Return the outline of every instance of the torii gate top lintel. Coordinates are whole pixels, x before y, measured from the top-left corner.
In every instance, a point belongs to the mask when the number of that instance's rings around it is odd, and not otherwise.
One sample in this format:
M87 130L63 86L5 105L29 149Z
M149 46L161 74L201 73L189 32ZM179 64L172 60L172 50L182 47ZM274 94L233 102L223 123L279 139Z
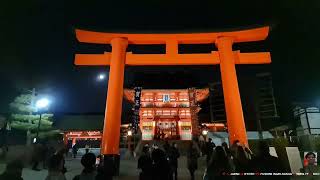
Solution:
M269 27L258 28L236 31L224 32L202 33L180 34L134 34L114 33L96 32L76 29L76 33L77 39L81 42L87 43L106 44L112 44L112 39L123 38L126 40L122 41L127 47L127 44L166 44L166 54L134 54L130 52L126 53L125 64L129 66L143 66L150 65L148 66L163 65L211 65L220 64L219 54L215 51L210 53L192 54L178 54L179 44L207 44L205 43L219 44L219 41L224 37L230 38L232 40L231 44L241 42L247 42L263 40L268 36ZM94 66L101 65L110 65L111 53L106 52L103 54L76 54L75 59L75 64L78 65ZM270 53L268 52L246 53L241 53L238 51L234 51L236 64L263 64L271 62Z
M177 42L180 44L199 44L214 43L218 37L232 37L234 43L243 42L247 42L265 40L268 35L269 29L268 25L267 27L263 27L252 29L243 30L235 31L222 32L202 33L191 33L185 34L187 33L161 34L138 34L120 33L116 33L98 32L76 29L76 37L80 42L102 44L110 44L112 39L121 37L128 39L128 44L166 44L168 40Z

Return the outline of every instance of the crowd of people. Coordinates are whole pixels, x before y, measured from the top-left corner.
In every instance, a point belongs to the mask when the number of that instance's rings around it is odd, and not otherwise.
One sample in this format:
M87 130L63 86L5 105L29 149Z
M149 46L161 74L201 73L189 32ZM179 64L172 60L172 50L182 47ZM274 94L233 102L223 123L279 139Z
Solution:
M264 173L281 173L286 172L285 168L282 166L282 162L276 157L270 155L269 149L269 145L264 141L259 142L258 149L258 154L254 154L247 146L242 144L237 140L229 147L227 143L222 143L221 146L215 146L210 137L206 147L211 149L207 149L206 153L207 157L207 168L204 176L204 180L223 179L250 179L250 176L230 176L231 173L257 173L255 172ZM282 177L283 180L287 177Z
M102 156L97 157L92 153L88 152L82 156L81 161L83 168L82 172L74 177L73 180L111 180L114 175L115 169L108 167L110 170L106 170ZM65 159L67 148L59 149L52 154L45 163L47 167L48 173L45 180L66 180L65 174L67 170L65 166ZM6 169L4 173L0 175L0 180L23 180L22 175L22 171L24 167L24 162L20 160L16 160L8 163ZM37 165L39 164L39 161L35 161L33 158L33 162ZM97 163L97 159L99 159L99 163ZM33 170L35 166L33 163L33 165Z
M201 155L206 157L207 165L203 180L227 179L240 180L253 178L248 176L230 176L231 173L257 173L278 173L287 172L278 158L270 155L268 144L264 141L259 142L258 153L254 154L247 146L242 144L237 140L229 147L227 143L223 143L219 146L215 145L210 138L202 148L198 148L199 144L191 140L186 152L187 162L187 167L190 173L190 179L195 180L195 172L198 168L198 159ZM138 176L140 180L178 180L178 161L180 154L178 146L174 141L171 145L167 140L161 148L155 144L151 146L149 144L145 144L142 149L142 152L138 160L137 168L141 170ZM111 180L115 173L117 167L111 167L109 161L101 156L97 157L94 154L87 151L85 155L82 156L81 163L83 167L83 171L72 179L75 180ZM52 152L46 162L45 166L48 170L48 174L45 180L66 180L65 174L67 170L65 167L65 159L67 148L62 148L55 151L43 147L46 153ZM0 179L22 180L22 175L23 163L20 161L13 161L8 164L4 173L0 175ZM319 172L319 168L315 165L315 154L311 152L305 156L309 163L301 170L304 172ZM33 160L33 169L37 168L39 161ZM290 177L282 176L281 179L285 179ZM35 150L36 154L40 152L37 148ZM39 145L35 145L35 147L42 147ZM265 178L269 178L267 175Z
M151 180L149 179L158 180L171 180L173 179L177 180L178 175L177 171L178 167L178 159L180 155L176 142L171 145L166 141L162 149L160 148L156 145L152 145L150 148L149 144L147 144L143 147L141 155L138 160L138 169L142 169L139 175L139 179L142 180Z
M209 137L207 142L202 146L195 142L191 142L188 147L186 156L187 158L187 167L189 171L191 180L195 180L195 172L198 168L198 159L201 155L205 157L207 164L206 171L203 177L204 180L225 179L251 179L247 176L231 176L231 173L237 172L238 173L253 173L257 172L262 173L280 173L287 172L278 158L270 155L268 143L262 141L259 143L258 154L254 154L247 146L242 144L237 140L229 147L227 143L223 143L219 146L215 145ZM151 147L147 144L143 147L142 153L138 161L138 168L141 169L140 176L140 180L152 179L171 180L177 180L178 175L177 171L178 167L178 159L180 155L179 151L175 142L171 145L166 141L162 149L155 145ZM282 179L286 179L283 176Z

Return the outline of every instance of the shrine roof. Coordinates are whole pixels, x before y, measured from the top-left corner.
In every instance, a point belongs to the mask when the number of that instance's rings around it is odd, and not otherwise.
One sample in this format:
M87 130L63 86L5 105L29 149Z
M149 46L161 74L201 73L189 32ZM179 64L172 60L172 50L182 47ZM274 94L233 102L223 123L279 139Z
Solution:
M201 102L205 100L209 95L209 88L204 88L202 89L195 89L196 96L196 100L197 102ZM142 89L142 93L147 92L181 92L188 92L188 89ZM134 103L134 89L125 89L124 92L124 98L130 102L130 103Z

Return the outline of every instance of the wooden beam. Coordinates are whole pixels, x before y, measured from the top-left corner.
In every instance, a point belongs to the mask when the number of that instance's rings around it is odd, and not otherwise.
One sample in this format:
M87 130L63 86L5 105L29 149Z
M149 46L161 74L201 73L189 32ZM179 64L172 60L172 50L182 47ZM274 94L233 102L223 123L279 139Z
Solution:
M107 53L103 54L75 54L75 62L74 60L75 65L79 65L79 66L83 65L88 66L88 65L93 66L106 65L110 65L110 53Z
M267 64L271 63L271 57L269 52L264 52L246 53L240 53L240 51L235 51L235 58L236 56L235 63L238 64Z
M127 53L126 64L126 65L133 66L146 66L177 65L208 65L219 64L219 57L217 53L205 54L178 54L174 55L168 54L137 54Z
M220 63L218 52L214 52L206 54L145 54L132 54L131 52L127 52L126 59L126 65L131 66L158 66L165 65L215 65ZM238 51L233 52L236 56L235 61L236 64L262 64L271 63L270 52L246 53L241 53ZM76 54L75 59L75 65L97 66L102 65L106 66L110 65L110 53L103 54Z
M120 38L119 37L128 39L129 44L166 44L168 39L176 41L180 44L199 44L214 43L218 37L232 37L234 43L243 42L247 42L264 40L268 36L269 28L268 26L264 27L235 31L204 33L192 33L186 34L182 33L174 34L137 34L119 33L115 33L97 32L84 30L76 29L76 37L80 42L102 44L110 44L112 38L116 38Z

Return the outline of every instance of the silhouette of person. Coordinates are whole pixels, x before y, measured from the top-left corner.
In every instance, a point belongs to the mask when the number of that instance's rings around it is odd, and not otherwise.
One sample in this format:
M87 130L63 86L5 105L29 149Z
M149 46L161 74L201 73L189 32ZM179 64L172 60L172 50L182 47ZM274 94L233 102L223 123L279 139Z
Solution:
M209 162L206 172L206 179L210 180L217 179L228 180L233 178L231 176L227 176L223 175L226 173L230 173L232 170L232 168L229 160L222 146L218 146L215 149L215 153L214 151L213 156Z
M13 161L9 163L8 163L6 167L6 169L4 173L0 175L0 179L3 180L23 180L22 176L23 164L19 161Z
M248 169L250 169L248 156L247 155L244 148L242 146L238 146L238 151L237 149L238 155L234 160L235 168L235 172L239 173L252 172ZM238 177L236 178L238 179L249 179L245 176L240 176Z
M138 169L141 169L141 171L139 175L139 179L142 180L147 180L151 179L152 171L152 160L149 153L149 148L148 146L144 146L142 152L142 153L138 160Z
M64 174L63 173L63 166L64 168L63 160L63 156L59 154L55 154L50 158L48 166L48 174L45 180L66 180L66 178Z
M152 180L170 180L170 169L169 164L166 158L166 156L163 150L159 149L154 149L152 153L152 162L153 160L152 169Z
M259 154L255 157L253 158L251 162L253 170L256 172L267 172L265 173L274 172L282 172L282 168L279 166L281 163L278 158L271 155L270 155L268 143L264 141L260 141L259 144L258 149L259 147Z
M178 174L177 175L178 163L178 159L180 156L180 155L177 144L175 143L173 143L169 150L168 154L169 164L171 168L172 176L173 174L175 178L173 179L177 180Z
M188 151L187 154L187 164L188 168L191 178L191 180L194 180L194 174L198 167L198 162L197 162L199 157L199 153L198 152L193 146L193 142L192 141L189 145Z
M84 168L81 174L74 177L73 180L95 180L97 173L95 165L96 161L96 156L92 153L87 153L84 155L83 156L81 160L81 163Z
M206 148L205 146L206 152L206 158L207 164L208 164L211 158L215 145L212 141L211 137L210 139L209 137L208 142L206 142Z

